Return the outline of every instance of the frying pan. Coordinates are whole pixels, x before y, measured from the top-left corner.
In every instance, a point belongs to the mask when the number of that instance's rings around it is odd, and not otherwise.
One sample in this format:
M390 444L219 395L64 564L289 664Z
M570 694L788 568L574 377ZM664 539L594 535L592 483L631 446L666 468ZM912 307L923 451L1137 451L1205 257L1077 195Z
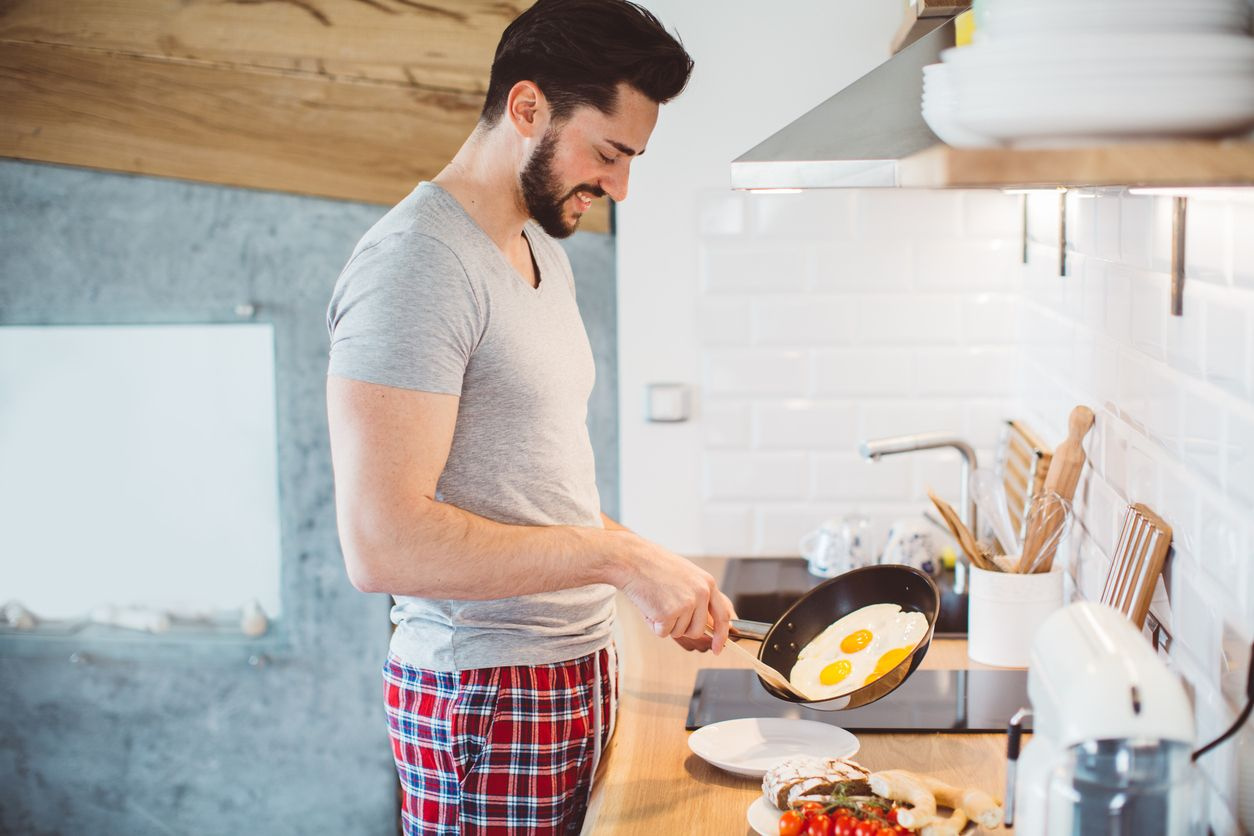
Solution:
M927 629L922 639L912 652L882 677L847 694L825 700L807 700L776 687L759 676L760 684L775 697L816 709L831 711L858 708L880 699L893 691L918 667L928 650L939 611L940 594L932 578L909 566L884 564L854 569L822 583L803 595L773 624L739 619L731 620L731 637L761 641L757 657L787 678L801 649L841 617L865 606L884 603L897 604L905 611L922 613L927 621Z

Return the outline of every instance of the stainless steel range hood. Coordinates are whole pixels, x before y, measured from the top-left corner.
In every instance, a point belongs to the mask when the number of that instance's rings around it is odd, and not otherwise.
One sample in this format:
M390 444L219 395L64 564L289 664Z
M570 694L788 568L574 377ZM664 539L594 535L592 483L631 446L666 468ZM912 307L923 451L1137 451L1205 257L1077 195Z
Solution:
M955 23L950 19L852 84L797 119L731 163L732 185L735 189L898 187L897 160L941 142L921 118L922 67L939 61L939 52L954 45Z

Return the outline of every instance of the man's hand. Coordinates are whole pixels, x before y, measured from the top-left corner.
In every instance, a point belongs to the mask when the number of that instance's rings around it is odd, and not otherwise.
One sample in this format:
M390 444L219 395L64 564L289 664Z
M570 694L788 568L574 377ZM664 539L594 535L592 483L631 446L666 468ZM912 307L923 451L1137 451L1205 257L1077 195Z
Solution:
M607 532L620 539L625 556L624 579L617 584L653 627L655 635L687 640L693 643L692 649L700 649L704 640L717 656L727 642L730 619L735 615L730 601L718 588L714 578L691 562L626 530ZM713 635L708 639L704 636L707 626Z

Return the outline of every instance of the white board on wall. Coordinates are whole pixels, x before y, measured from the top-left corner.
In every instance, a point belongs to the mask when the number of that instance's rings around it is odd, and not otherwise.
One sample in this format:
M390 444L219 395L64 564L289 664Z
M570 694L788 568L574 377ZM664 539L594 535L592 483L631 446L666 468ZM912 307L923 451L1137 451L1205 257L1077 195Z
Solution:
M180 610L231 610L255 598L272 618L280 614L280 553L273 327L268 324L0 327L0 601L17 600L41 619L78 619L104 604Z

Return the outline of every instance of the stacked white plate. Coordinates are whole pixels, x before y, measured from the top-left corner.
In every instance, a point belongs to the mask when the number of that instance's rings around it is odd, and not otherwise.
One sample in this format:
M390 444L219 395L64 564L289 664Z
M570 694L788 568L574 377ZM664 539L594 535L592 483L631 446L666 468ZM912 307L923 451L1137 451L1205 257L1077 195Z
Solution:
M1254 39L1247 34L1249 7L1244 0L1105 0L989 0L983 8L985 26L974 44L942 53L942 63L924 69L923 117L939 138L956 147L980 147L1000 143L1029 146L1058 146L1165 137L1217 136L1243 132L1254 126Z

